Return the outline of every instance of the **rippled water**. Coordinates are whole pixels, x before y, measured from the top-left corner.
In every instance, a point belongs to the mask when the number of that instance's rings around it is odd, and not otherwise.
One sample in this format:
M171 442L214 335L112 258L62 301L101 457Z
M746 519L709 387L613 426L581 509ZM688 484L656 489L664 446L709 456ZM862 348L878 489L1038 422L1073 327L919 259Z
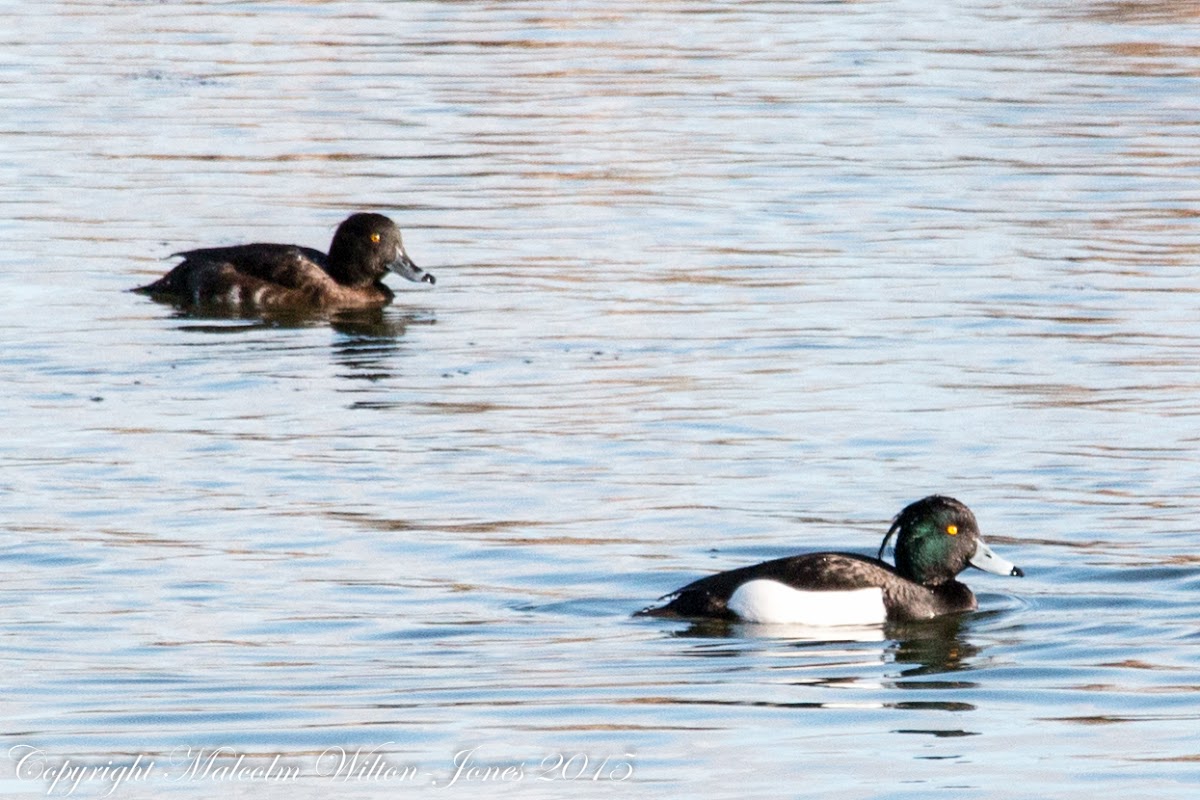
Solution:
M582 2L7 3L0 49L0 417L0 563L0 795L394 797L411 793L551 797L1072 797L1098 789L1123 797L1190 797L1200 778L1200 638L1195 599L1200 583L1198 210L1200 206L1200 8L1189 2ZM813 548L873 551L896 510L935 490L968 502L994 548L1026 569L1023 581L970 572L982 612L940 623L829 633L632 619L631 611L707 572ZM175 250L258 239L324 247L338 221L358 208L388 212L404 227L410 255L440 278L436 288L399 285L397 303L380 313L269 321L190 317L123 291L165 271Z

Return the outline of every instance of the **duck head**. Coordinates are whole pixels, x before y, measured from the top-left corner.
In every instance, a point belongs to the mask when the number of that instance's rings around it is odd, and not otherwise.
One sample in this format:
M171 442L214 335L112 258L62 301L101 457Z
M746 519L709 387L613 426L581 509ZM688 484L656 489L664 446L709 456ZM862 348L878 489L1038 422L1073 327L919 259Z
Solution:
M992 551L980 534L974 514L966 505L952 498L933 495L910 504L898 514L884 539L879 552L881 558L889 540L896 535L895 556L896 569L901 575L924 585L933 585L945 583L970 566L995 574L1020 577L1024 575L1021 569Z

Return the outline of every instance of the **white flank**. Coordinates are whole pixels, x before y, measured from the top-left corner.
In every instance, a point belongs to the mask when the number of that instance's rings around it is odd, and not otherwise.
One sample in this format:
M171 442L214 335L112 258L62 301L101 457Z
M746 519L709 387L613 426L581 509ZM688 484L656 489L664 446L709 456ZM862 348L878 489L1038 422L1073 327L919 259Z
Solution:
M882 589L874 588L839 591L810 591L798 590L779 582L765 579L755 579L742 584L729 599L727 608L746 622L769 624L794 624L818 626L867 625L884 623L886 617Z

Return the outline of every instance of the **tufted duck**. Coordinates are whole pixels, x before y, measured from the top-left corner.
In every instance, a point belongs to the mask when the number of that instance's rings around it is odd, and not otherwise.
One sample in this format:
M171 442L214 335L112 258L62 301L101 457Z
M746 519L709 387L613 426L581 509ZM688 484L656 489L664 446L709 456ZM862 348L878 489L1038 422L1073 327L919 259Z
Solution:
M977 609L977 601L969 588L954 578L969 565L999 575L1024 576L1022 570L994 553L981 538L975 518L967 506L951 498L935 495L910 504L898 514L883 540L876 558L851 553L827 552L785 557L704 577L664 597L667 604L642 610L637 615L712 618L750 622L813 625L856 625L924 619ZM896 533L895 568L881 560L888 542Z
M192 250L173 254L185 259L158 281L133 290L184 305L211 305L238 308L365 308L386 306L395 294L380 280L390 270L413 282L435 283L435 278L415 265L404 250L399 229L388 217L373 213L355 213L340 224L333 238L328 255L312 248L290 245L260 243Z

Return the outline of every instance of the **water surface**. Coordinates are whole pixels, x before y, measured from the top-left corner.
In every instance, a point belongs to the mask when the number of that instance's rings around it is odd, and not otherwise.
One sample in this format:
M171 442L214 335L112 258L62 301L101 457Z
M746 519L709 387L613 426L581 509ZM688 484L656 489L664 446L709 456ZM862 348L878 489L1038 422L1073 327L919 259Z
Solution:
M1200 777L1197 493L1200 329L1196 287L1200 18L1190 3L1007 3L535 2L9 4L0 44L0 331L1 505L0 794L66 797L64 765L91 768L73 794L101 796L128 770L111 796L393 797L441 790L474 796L825 797L1191 796ZM629 614L686 581L719 569L820 547L872 552L900 507L935 490L968 502L994 548L1026 569L1023 581L968 572L982 612L937 623L833 633L632 619ZM400 285L396 304L379 313L271 320L193 317L124 291L166 270L172 251L258 239L324 247L340 219L357 209L383 210L402 224L411 256L440 279L435 288Z

